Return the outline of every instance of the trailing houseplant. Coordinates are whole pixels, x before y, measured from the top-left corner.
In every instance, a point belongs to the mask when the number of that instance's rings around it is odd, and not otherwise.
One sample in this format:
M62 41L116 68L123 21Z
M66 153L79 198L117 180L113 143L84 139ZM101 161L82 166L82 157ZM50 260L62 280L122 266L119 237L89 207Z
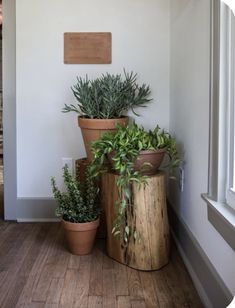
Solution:
M98 190L95 180L91 177L90 173L86 171L84 183L77 179L69 172L67 164L63 168L63 177L66 189L67 190L63 192L58 189L54 176L51 179L52 191L58 205L55 212L57 216L62 218L62 223L64 228L70 251L75 254L89 254L92 248L98 226L99 226L99 215L100 211L96 201Z
M117 217L114 225L113 232L115 235L120 234L120 229L124 230L124 234L121 234L125 243L128 243L128 237L132 235L136 237L136 230L130 230L130 227L126 223L125 216L126 210L132 206L131 185L134 182L146 184L148 176L149 175L156 173L161 164L165 154L169 157L165 167L172 172L173 170L180 162L177 155L176 140L167 132L158 126L153 130L145 131L143 127L141 127L136 124L133 124L126 127L118 126L116 134L107 133L102 136L101 139L92 144L92 149L94 156L92 163L90 167L90 172L94 177L108 169L107 157L111 163L113 171L119 174L117 181L117 185L119 190L119 201L117 205ZM156 156L153 160L152 156ZM149 160L149 155L152 158Z
M82 132L88 159L90 161L92 158L92 154L90 151L90 145L92 141L99 139L105 130L115 131L117 123L125 127L128 123L128 118L125 113L131 109L136 115L135 108L139 107L143 107L152 100L149 98L150 92L150 87L144 84L140 85L137 82L137 75L132 72L127 74L124 69L124 77L120 74L114 75L107 73L93 80L86 78L77 77L77 83L72 87L72 91L77 101L77 105L71 104L69 105L65 104L62 112L74 112L78 114L78 122Z

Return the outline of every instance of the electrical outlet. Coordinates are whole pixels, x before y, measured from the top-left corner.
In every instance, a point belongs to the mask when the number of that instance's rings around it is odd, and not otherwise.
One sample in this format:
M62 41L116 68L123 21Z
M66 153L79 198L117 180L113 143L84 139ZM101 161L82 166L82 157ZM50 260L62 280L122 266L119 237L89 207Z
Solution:
M62 162L63 168L66 164L68 167L68 169L73 176L75 172L75 170L74 159L72 158L62 158Z
M183 166L180 166L179 169L179 183L180 191L183 192L184 190L184 188L185 174Z

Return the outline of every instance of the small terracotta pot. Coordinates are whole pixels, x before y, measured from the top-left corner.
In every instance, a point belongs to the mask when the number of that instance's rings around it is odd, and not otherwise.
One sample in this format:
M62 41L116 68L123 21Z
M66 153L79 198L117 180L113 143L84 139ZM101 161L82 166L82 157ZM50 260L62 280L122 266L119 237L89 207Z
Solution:
M141 171L141 174L146 175L155 175L160 166L163 160L166 151L165 149L161 149L159 150L147 150L141 151L139 155L134 163L134 170L137 171Z
M140 171L142 175L155 175L160 166L163 160L166 150L164 149L160 149L158 150L144 150L140 152L134 163L134 170L136 171ZM109 162L113 169L114 162L113 162L112 158L114 155L113 151L112 153L108 154L108 158Z
M92 119L80 117L78 117L78 124L81 129L85 147L88 161L92 161L92 153L90 147L91 142L100 139L102 135L106 132L110 131L112 132L116 132L116 125L119 124L126 127L129 121L129 117L125 117L114 119Z
M92 250L96 234L97 229L99 225L100 220L99 218L96 220L91 222L83 223L73 223L66 221L62 219L62 224L65 231L65 235L68 245L70 252L76 255L84 255L89 254Z

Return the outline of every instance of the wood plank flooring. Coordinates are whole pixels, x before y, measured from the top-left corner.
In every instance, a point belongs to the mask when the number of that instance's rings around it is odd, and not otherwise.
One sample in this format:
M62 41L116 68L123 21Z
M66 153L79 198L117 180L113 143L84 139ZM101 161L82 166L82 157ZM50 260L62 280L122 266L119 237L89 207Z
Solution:
M155 308L161 307L168 308L180 308L184 307L193 308L203 307L182 261L177 251L173 246L170 263L161 270L152 272L142 272L129 268L110 259L105 253L105 240L98 240L91 255L83 256L75 256L69 253L65 247L64 236L59 223L18 224L0 221L0 308L7 308L32 308L50 307L83 308Z

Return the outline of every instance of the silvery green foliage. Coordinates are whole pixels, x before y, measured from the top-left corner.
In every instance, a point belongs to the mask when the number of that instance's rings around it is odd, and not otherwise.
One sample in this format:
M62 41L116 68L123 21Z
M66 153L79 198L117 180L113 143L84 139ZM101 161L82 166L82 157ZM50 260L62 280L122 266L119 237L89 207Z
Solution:
M56 216L61 217L65 220L70 222L81 223L93 221L97 219L100 211L96 203L97 199L98 191L97 185L95 183L94 178L93 180L87 171L84 184L78 180L71 175L66 164L63 168L63 177L66 188L66 192L61 192L58 188L54 177L51 178L51 182L53 194L57 202L58 206L56 209Z
M65 104L65 106L62 111L67 112L73 111L84 117L99 119L110 119L122 117L128 110L132 110L136 114L134 110L137 107L145 107L149 100L150 90L149 86L142 84L140 87L137 83L137 75L132 72L129 74L124 71L124 78L120 74L114 75L108 73L104 74L99 78L90 81L86 75L86 78L77 77L77 83L72 88L73 93L78 102L76 106L72 104L70 105Z

